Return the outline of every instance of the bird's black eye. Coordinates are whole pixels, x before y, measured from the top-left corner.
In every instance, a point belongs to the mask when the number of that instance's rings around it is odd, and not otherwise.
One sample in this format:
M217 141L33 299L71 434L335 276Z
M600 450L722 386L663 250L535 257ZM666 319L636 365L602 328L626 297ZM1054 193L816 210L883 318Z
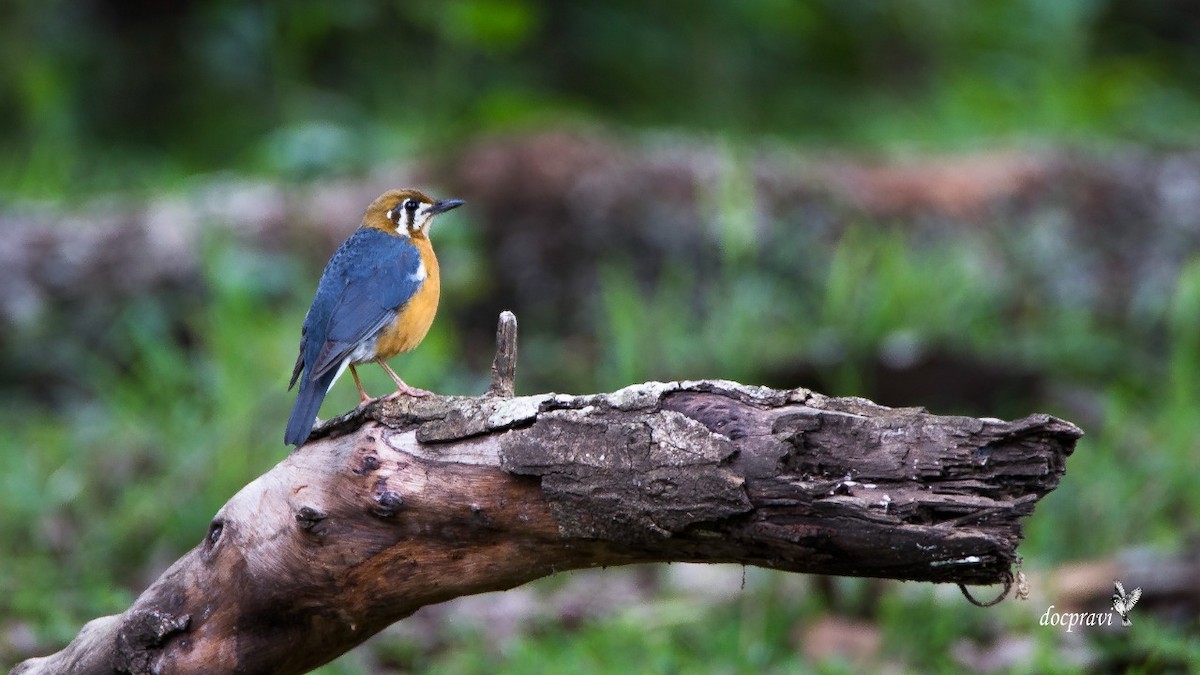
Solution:
M407 211L411 212L415 212L419 208L420 204L416 199L410 199L405 201L403 206Z

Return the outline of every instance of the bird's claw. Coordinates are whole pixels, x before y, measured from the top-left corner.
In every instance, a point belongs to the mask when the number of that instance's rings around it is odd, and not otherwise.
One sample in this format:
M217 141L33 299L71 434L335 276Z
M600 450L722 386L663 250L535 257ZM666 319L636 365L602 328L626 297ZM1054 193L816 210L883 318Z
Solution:
M384 397L383 400L391 401L396 400L402 396L408 396L420 398L430 396L433 392L413 387L402 388Z

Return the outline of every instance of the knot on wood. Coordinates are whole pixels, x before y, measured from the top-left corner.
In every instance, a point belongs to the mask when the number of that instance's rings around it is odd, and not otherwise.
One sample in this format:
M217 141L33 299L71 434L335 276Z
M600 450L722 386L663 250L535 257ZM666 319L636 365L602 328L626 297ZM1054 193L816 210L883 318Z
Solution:
M158 653L170 635L184 630L190 625L190 615L186 614L177 615L157 610L147 610L133 613L118 633L116 641L116 657L112 665L117 671L135 673L145 673L154 672Z
M324 513L311 506L303 506L296 513L295 518L299 526L306 531L310 531L320 522L327 518L327 514Z
M381 465L379 458L374 455L368 454L361 459L357 467L351 471L357 475L365 475L379 469Z
M383 518L389 518L395 515L398 510L403 507L404 501L400 494L394 491L386 491L375 494L376 507L371 511L377 516Z
M219 518L213 520L207 533L205 539L205 545L207 549L212 549L219 542L224 530L224 521Z

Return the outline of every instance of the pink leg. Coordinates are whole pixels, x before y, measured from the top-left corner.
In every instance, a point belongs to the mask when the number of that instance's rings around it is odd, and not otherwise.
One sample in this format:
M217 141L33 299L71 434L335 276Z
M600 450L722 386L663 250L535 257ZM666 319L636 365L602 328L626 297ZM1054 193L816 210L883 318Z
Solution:
M385 370L397 385L397 390L396 394L404 394L416 397L422 397L430 395L431 392L410 386L406 384L384 360L378 359L376 362ZM388 398L396 395L394 394Z
M350 364L349 368L360 396L360 400L363 404L371 399L365 391L358 376L353 364Z

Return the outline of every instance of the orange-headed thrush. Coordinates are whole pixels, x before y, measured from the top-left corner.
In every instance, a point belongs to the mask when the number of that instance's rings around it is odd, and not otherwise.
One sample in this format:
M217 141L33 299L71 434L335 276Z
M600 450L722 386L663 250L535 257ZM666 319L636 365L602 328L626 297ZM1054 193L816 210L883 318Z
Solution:
M368 207L359 228L335 252L325 267L311 306L304 320L299 350L289 389L299 381L298 394L286 428L285 443L299 446L308 439L317 414L329 389L348 366L363 402L368 400L354 365L375 361L395 380L398 393L424 397L428 392L408 386L388 365L385 360L414 348L423 340L435 316L440 294L439 267L427 233L434 216L462 205L462 200L435 200L414 189L398 189L385 192Z

